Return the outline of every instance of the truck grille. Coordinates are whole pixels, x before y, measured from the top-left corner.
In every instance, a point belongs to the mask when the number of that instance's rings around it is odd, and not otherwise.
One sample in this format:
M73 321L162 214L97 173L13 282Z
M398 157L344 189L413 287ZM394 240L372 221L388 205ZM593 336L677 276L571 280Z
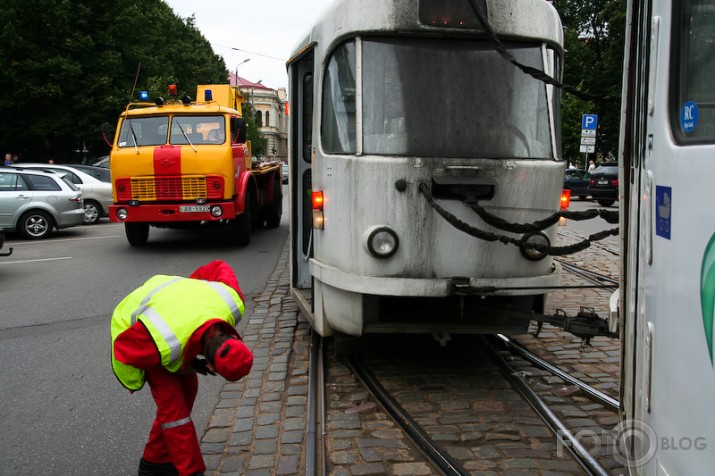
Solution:
M175 177L140 177L131 179L131 183L132 199L142 201L169 200L194 200L198 198L207 198L206 176L177 176Z

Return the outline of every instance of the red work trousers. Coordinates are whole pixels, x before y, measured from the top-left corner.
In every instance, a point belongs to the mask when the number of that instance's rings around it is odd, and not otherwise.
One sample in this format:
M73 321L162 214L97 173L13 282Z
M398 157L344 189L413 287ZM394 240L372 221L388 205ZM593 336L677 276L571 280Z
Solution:
M181 476L189 476L198 472L203 473L206 469L202 456L195 428L190 416L198 389L198 379L195 372L191 371L184 374L174 374L159 366L146 371L146 378L157 406L156 418L151 429L143 456L146 461L154 463L173 463Z

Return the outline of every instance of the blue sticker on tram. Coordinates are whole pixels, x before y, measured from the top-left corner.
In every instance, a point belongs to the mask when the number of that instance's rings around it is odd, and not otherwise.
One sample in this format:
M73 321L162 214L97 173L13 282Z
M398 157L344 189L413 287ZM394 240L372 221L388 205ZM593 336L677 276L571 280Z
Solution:
M692 132L695 128L698 121L699 112L697 104L691 101L687 101L683 106L681 110L680 117L680 123L683 130L685 133Z
M671 209L672 191L671 187L660 186L656 186L655 202L656 210L656 233L657 235L670 240L671 220Z

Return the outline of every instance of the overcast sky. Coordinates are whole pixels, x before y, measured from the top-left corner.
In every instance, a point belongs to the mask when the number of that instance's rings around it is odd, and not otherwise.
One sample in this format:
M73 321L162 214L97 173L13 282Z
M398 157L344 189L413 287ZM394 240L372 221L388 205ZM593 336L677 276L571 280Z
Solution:
M285 64L298 41L302 39L313 23L332 0L164 0L180 17L185 18L195 14L196 25L206 39L210 42L215 53L223 57L228 69L253 82L261 80L263 84L272 89L287 87L287 77ZM247 58L248 62L241 64Z

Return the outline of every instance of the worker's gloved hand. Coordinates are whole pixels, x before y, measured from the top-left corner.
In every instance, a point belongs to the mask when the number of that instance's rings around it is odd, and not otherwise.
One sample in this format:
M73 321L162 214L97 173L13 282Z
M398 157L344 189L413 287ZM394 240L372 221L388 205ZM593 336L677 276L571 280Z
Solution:
M212 375L216 375L216 373L208 368L207 359L201 359L197 358L192 361L192 365L195 370L199 373L203 375L207 375L208 374Z

